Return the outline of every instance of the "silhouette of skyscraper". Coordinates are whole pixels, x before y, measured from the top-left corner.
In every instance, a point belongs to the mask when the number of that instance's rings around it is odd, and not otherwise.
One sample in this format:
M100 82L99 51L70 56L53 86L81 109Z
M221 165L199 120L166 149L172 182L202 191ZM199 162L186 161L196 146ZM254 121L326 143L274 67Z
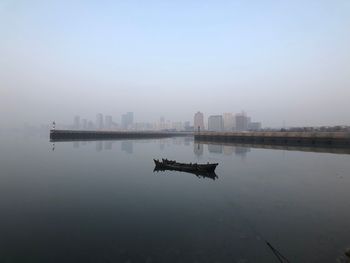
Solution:
M221 115L213 115L208 118L208 130L211 131L223 131L223 119Z
M100 130L104 128L103 117L104 116L100 113L96 115L96 125L97 129L101 129Z
M204 122L204 118L203 113L202 113L198 111L199 112L195 113L194 118L194 130L196 131L200 130L204 130L205 129Z
M87 119L82 119L82 129L86 130L87 128L88 130L88 123Z
M235 116L236 122L236 131L244 131L248 130L249 119L243 111L242 113L236 114L236 118Z
M234 117L232 113L225 113L223 114L223 118L224 130L227 131L233 131L234 127Z
M108 130L112 129L113 123L112 116L108 115L109 116L105 116L105 129L110 129Z
M74 119L74 124L73 125L74 129L80 129L80 116L75 116Z
M122 115L121 125L123 129L127 129L131 128L131 127L133 124L134 120L134 116L133 112L127 112L127 113Z

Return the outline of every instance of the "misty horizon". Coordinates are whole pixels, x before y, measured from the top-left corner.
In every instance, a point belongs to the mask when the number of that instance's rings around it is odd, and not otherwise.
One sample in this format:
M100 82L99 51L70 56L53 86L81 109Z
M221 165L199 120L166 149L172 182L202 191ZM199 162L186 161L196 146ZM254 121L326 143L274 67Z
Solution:
M0 0L0 168L0 262L22 263L33 262L69 263L84 262L210 263L255 262L350 262L350 157L350 0L289 1L169 0L88 1Z
M140 1L122 2L72 2L63 1L52 3L44 1L3 1L0 5L0 107L3 118L0 128L15 127L27 123L35 125L50 123L54 120L59 123L70 123L76 114L93 120L98 112L110 115L117 119L123 113L129 111L135 112L135 122L157 121L161 116L174 121L193 121L193 113L202 111L206 117L227 112L238 113L243 110L266 127L299 126L349 125L350 69L350 22L348 1L320 1L312 3L300 1L277 3L270 1L246 3L223 1L213 3L192 1L175 3L156 1L145 3Z

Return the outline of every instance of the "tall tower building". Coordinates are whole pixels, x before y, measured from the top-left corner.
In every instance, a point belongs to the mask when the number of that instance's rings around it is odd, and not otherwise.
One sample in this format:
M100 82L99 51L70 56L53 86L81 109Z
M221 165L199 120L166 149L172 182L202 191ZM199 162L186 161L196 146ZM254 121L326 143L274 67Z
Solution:
M82 119L82 129L86 130L87 128L88 130L88 123L87 119Z
M198 111L199 112L195 113L194 118L194 130L197 131L199 130L202 131L205 129L204 122L204 118L203 113L202 113Z
M112 129L113 120L112 122L112 116L108 115L109 116L105 116L105 128L109 130Z
M209 116L208 121L208 130L211 131L219 131L217 132L223 131L224 126L223 125L223 117L220 115L211 115L213 116Z
M96 116L96 128L102 130L104 127L103 119L103 115L100 113L99 112Z
M127 112L127 113L122 115L122 117L121 124L123 129L127 129L131 128L132 124L133 126L134 120L134 116L133 112Z
M80 116L75 116L74 119L74 125L73 123L74 129L80 129Z
M235 116L236 122L236 131L247 131L248 129L248 125L250 121L250 117L249 119L243 111L242 113L236 114L236 118Z
M223 116L224 131L233 131L234 127L234 123L235 123L233 114L231 113L224 113Z

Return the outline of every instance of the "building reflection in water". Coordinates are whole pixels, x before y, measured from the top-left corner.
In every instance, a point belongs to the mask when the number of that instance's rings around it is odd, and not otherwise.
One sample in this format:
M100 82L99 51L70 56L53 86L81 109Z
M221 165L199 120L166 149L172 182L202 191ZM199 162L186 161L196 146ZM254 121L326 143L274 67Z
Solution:
M107 150L112 150L112 145L113 141L105 141L104 144L104 149Z
M103 142L101 141L96 141L96 148L95 148L97 152L99 152L103 150Z
M223 145L217 144L209 144L208 147L208 151L211 153L223 153Z
M251 151L251 148L242 146L237 146L220 144L208 143L210 144L204 143L202 143L194 142L194 154L197 156L202 156L204 153L204 145L207 145L209 154L210 153L219 154L223 154L229 156L233 154L233 153L238 156L242 157L243 159L246 157L247 153Z
M127 141L122 141L121 144L121 150L129 154L132 154L133 152L133 141L129 140Z
M165 148L165 143L162 141L160 141L159 146L159 147L162 152Z
M74 141L73 144L73 148L79 148L79 141Z
M223 153L226 155L232 155L234 151L234 147L232 146L223 146Z
M189 137L185 137L184 140L184 144L187 146L191 145L190 144L193 140L193 138Z
M182 145L183 141L183 138L179 137L181 138L174 137L173 140L173 144L178 145Z
M246 158L247 153L250 152L251 148L245 147L235 147L235 154L242 157L242 159Z
M194 154L197 156L202 156L204 151L204 145L199 143L194 143Z
M113 144L117 141L108 140L106 141L99 140L95 141L74 141L72 142L73 148L79 148L81 145L82 147L87 146L93 144L95 144L95 148L96 152L99 152L103 150L112 150L113 148ZM127 152L130 152L130 147L126 146L122 149L126 148L124 149L128 148L129 149L125 151ZM132 144L131 146L131 154L132 152Z

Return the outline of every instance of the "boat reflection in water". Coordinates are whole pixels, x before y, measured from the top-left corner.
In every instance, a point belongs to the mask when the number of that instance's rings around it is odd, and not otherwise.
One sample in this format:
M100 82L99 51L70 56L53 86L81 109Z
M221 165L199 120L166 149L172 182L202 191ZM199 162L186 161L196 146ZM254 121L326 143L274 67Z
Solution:
M208 164L210 163L204 164L196 164L198 163L193 164L179 163L175 161L171 161L166 159L162 159L162 161L154 160L155 164L154 172L167 171L165 170L172 171L177 171L189 173L196 175L199 178L209 178L214 180L218 178L218 177L215 172L215 169L218 164L219 163Z

